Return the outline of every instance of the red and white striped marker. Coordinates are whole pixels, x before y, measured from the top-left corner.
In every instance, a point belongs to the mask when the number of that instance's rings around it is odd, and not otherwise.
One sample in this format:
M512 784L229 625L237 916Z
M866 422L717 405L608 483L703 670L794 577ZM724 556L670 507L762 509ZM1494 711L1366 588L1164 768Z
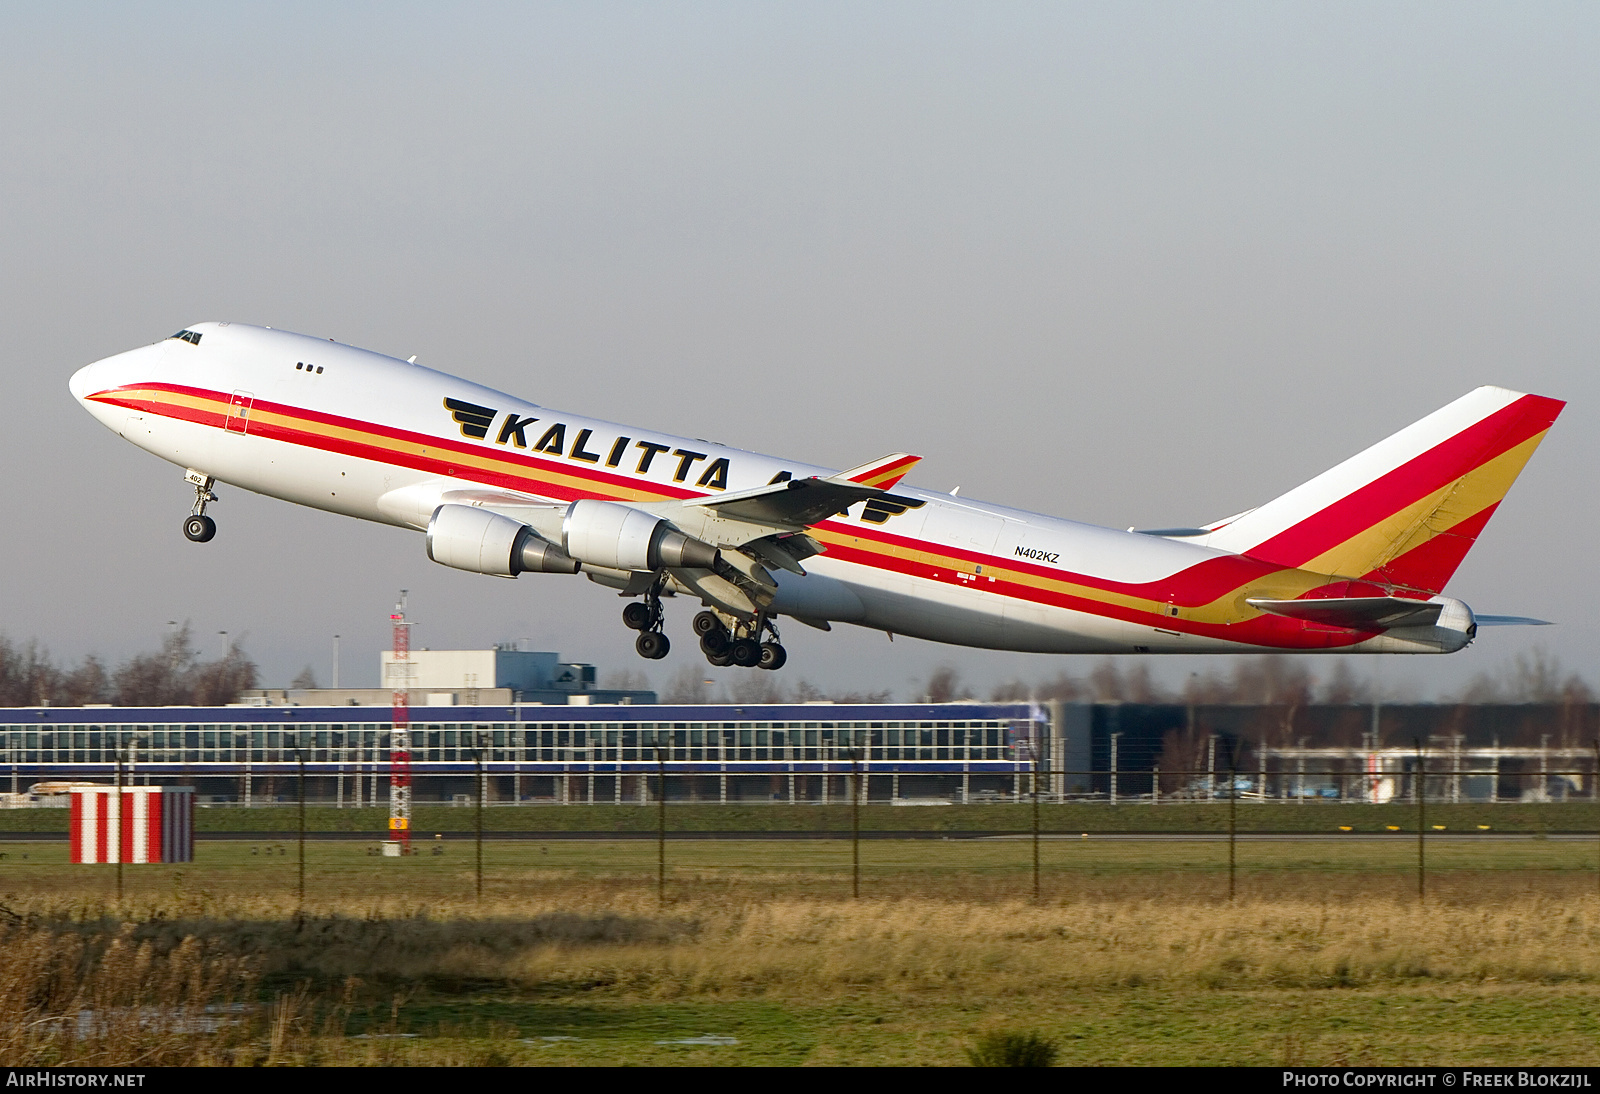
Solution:
M193 861L194 787L122 787L120 810L117 806L118 789L114 787L73 787L70 826L71 862L76 863L145 863Z

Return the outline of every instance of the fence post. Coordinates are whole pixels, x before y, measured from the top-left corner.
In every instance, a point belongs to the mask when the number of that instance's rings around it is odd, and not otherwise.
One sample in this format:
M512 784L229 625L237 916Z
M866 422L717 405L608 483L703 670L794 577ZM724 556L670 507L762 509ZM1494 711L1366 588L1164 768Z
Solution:
M665 852L666 830L666 800L664 754L659 743L655 747L658 766L658 904L664 906L665 902Z
M123 788L124 782L123 773L124 751L123 742L118 740L116 752L116 787L114 804L116 823L113 827L116 833L115 859L116 863L116 890L117 900L120 906L123 899L123 857L122 853L123 837Z
M1229 881L1228 898L1230 902L1234 900L1236 888L1236 814L1238 793L1237 788L1237 766L1235 761L1232 770L1229 792L1229 835L1228 839L1229 853L1228 876Z
M1425 810L1426 788L1426 779L1423 747L1419 738L1413 738L1417 756L1418 850L1417 881L1419 903L1425 900L1425 842L1426 820Z
M1033 901L1040 901L1041 892L1040 877L1040 805L1039 782L1039 765L1037 755L1032 758L1032 775L1031 779L1032 799L1032 867Z
M859 898L860 865L859 842L859 819L861 800L861 781L859 756L852 752L852 867L853 871L852 890L852 898Z
M485 791L485 785L483 761L484 735L480 733L476 735L476 778L475 795L476 799L475 834L475 866L476 900L481 903L483 892L483 815Z
M1118 732L1110 734L1110 768L1109 801L1113 806L1118 803L1118 742L1122 733Z

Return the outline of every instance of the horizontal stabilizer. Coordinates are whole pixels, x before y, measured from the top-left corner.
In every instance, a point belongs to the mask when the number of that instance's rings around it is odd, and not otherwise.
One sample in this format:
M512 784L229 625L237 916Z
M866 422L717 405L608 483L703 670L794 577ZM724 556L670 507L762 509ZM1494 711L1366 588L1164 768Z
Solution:
M1359 597L1283 600L1260 598L1247 598L1247 603L1261 611L1293 619L1325 625L1362 630L1376 630L1402 626L1424 626L1433 624L1437 620L1444 604L1393 597Z
M1529 617L1501 615L1474 615L1475 621L1480 626L1552 625L1552 622Z

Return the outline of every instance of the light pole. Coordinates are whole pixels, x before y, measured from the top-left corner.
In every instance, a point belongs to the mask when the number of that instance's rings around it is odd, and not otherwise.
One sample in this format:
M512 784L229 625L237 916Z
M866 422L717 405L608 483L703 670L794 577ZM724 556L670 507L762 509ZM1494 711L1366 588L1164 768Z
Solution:
M338 633L333 636L333 656L332 679L331 688L338 689L340 685L339 681L340 671L340 650L339 645L341 636Z

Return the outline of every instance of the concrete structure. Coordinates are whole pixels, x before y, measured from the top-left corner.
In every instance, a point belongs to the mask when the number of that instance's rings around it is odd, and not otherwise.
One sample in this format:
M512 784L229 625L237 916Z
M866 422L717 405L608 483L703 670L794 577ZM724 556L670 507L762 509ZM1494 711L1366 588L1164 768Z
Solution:
M485 650L411 650L406 660L397 664L391 649L380 653L381 688L297 689L258 689L245 692L240 698L246 705L325 707L356 706L392 706L394 690L405 688L412 706L596 705L654 704L656 693L643 690L597 689L594 665L561 662L558 653L495 647Z

